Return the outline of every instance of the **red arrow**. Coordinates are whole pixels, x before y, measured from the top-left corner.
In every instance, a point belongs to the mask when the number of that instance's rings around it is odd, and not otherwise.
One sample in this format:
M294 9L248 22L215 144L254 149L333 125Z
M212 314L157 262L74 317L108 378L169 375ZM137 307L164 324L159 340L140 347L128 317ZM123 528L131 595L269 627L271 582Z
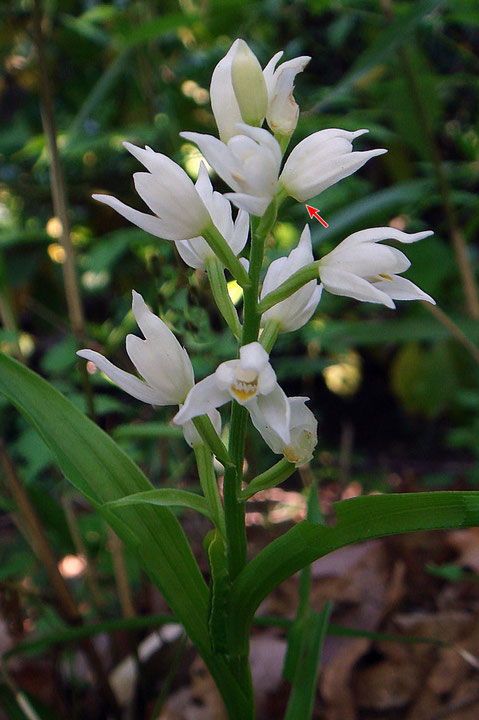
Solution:
M318 209L308 205L306 205L306 207L311 219L314 217L326 228L328 227L328 223L319 215L319 213Z

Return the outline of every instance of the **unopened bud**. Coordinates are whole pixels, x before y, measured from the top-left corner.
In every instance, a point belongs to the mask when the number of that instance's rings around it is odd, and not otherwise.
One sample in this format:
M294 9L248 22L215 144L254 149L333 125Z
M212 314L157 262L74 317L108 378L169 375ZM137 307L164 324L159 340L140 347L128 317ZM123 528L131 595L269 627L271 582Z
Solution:
M244 40L238 40L236 51L232 64L231 73L234 91L244 123L254 126L260 126L266 114L268 106L268 95L266 85L260 63Z

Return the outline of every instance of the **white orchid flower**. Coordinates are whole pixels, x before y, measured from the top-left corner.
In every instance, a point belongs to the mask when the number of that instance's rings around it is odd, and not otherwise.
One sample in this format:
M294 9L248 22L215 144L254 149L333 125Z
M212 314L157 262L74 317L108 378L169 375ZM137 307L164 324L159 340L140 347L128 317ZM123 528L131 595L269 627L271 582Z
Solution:
M213 72L210 87L211 105L221 140L226 144L233 136L238 134L237 124L242 122L253 125L261 125L265 115L270 129L282 135L290 135L296 127L299 109L292 96L295 76L304 69L311 58L305 56L292 59L275 68L283 52L276 53L263 70L263 83L260 79L256 66L260 65L244 40L236 39L225 57L218 63ZM248 82L233 76L239 74L241 57L249 62L251 69L249 73L252 79ZM253 102L255 107L251 112L250 108ZM267 95L265 104L265 86ZM233 69L235 64L236 74Z
M277 454L283 454L285 459L299 467L311 461L317 442L317 421L313 413L305 404L310 399L306 397L293 397L288 399L290 410L290 442L286 445L282 439L271 427L264 423L256 416L252 416L253 423L273 452Z
M207 184L203 176L196 187L183 169L168 157L149 148L142 149L125 141L124 147L150 171L134 173L134 184L139 195L152 211L154 215L138 211L128 206L116 198L108 195L94 194L93 198L109 206L131 222L152 235L168 240L177 241L199 237L211 223L211 218L200 191L204 192Z
M320 300L322 291L316 280L312 280L283 301L278 303L264 313L261 322L263 327L269 319L279 323L280 332L293 332L307 323L313 314ZM261 299L277 288L294 273L314 260L309 226L306 224L296 248L292 250L288 257L279 258L271 263L264 279L261 294Z
M229 140L227 144L212 136L193 132L180 132L181 137L197 144L202 154L217 173L235 192L225 194L237 207L257 216L263 215L277 190L278 177L282 154L280 146L275 139L267 130L238 123L236 135Z
M196 384L189 393L183 406L172 421L180 426L195 417L204 414L210 410L219 407L232 399L246 407L255 422L270 427L281 439L285 445L289 445L291 439L290 432L290 408L287 397L277 382L275 373L269 361L269 355L258 342L253 342L240 348L240 358L221 363L213 374Z
M346 238L331 252L321 259L319 269L320 279L325 289L333 294L351 297L357 300L383 304L390 308L395 309L394 300L425 300L435 305L434 299L424 292L412 282L397 275L409 269L410 261L402 252L395 248L376 244L382 240L391 239L404 243L413 243L432 235L433 231L427 231L409 234L390 227L381 227L356 232Z
M178 405L182 406L190 390L194 385L194 372L189 356L171 331L163 321L149 310L141 295L133 290L133 299L132 306L135 319L145 339L129 334L126 339L127 353L144 381L135 376L117 367L98 352L87 349L78 351L77 355L92 362L111 380L122 389L135 398L143 402L158 406ZM183 427L185 438L192 447L202 442L193 424L189 423ZM221 419L218 412L208 413L218 433L221 431Z
M388 151L381 149L359 152L352 152L352 140L369 131L364 129L353 132L337 129L326 129L315 133L300 142L291 152L285 164L279 180L280 188L285 190L287 194L301 202L308 200L317 195L340 180L350 175L363 166L370 159Z
M282 63L277 69L276 65L284 53L280 50L268 63L263 72L268 94L268 107L266 115L267 122L272 131L276 134L289 137L294 131L298 122L299 108L293 97L294 81L297 74L302 72L311 59L309 56L301 56Z
M249 215L243 210L239 210L235 221L233 222L230 202L221 194L213 190L205 165L201 162L197 181L195 187L207 209L214 224L234 252L236 256L241 252L247 241L249 229ZM203 237L196 237L188 240L175 241L176 247L184 262L192 268L204 270L208 259L216 255Z

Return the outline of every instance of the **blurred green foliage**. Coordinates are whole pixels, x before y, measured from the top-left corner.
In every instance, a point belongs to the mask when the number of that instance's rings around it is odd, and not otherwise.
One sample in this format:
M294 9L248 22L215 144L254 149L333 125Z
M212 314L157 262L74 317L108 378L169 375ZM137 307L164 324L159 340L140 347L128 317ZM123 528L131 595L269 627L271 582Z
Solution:
M479 44L479 8L475 0L396 0L210 0L85 2L45 0L43 23L60 150L66 179L73 240L90 344L127 370L124 336L137 331L131 312L131 289L137 289L180 337L191 355L198 380L236 352L216 310L204 274L190 272L176 255L173 244L148 236L90 198L92 192L107 192L140 209L131 176L139 167L121 146L123 140L149 145L173 158L195 177L199 156L177 135L182 130L216 133L207 95L211 72L237 35L246 39L264 65L278 49L285 49L285 59L306 53L313 59L298 79L295 95L302 111L293 143L322 128L371 129L359 148L387 147L389 152L311 201L328 221L328 230L314 224L313 237L318 258L354 230L389 224L412 232L432 228L435 236L405 250L413 263L408 276L434 297L466 339L466 345L420 303L402 303L394 314L385 308L324 294L313 323L293 335L280 336L272 361L288 395L308 395L320 419L320 444L312 469L325 481L341 475L336 459L342 426L351 425L355 433L354 457L359 477L369 489L387 487L387 474L411 466L444 486L452 481L442 464L454 460L452 477L477 484L479 388L478 364L467 344L479 342L479 323L468 305L452 237L456 228L466 245L473 272L477 270L478 249L474 242L479 222L477 187L479 171L479 60L473 49ZM30 2L11 0L0 8L0 270L1 348L23 358L80 407L86 409L65 300L58 226L53 216L46 147L39 107L39 75L32 35ZM96 373L91 378L98 418L156 483L184 487L195 483L185 441L169 424L171 409L155 410L130 399ZM60 555L75 549L60 503L66 488L52 467L50 454L26 423L0 398L0 425L29 493ZM302 205L290 200L267 250L270 260L288 252L296 243L308 215ZM110 563L103 524L83 508L79 520L86 547L102 568ZM0 551L1 580L22 577L32 566L22 540ZM263 470L271 459L252 437L248 451L251 469ZM0 508L7 511L12 503L2 489Z

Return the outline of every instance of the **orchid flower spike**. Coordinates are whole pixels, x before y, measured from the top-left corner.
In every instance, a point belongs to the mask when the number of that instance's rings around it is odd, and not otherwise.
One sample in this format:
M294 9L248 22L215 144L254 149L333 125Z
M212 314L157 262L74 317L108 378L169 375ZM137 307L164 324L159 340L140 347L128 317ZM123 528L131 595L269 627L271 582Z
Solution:
M267 426L280 437L285 446L291 442L290 425L290 408L287 397L277 382L275 373L270 363L268 354L258 342L253 342L240 348L240 358L221 363L215 372L198 383L190 391L183 406L172 421L180 426L195 417L204 414L213 408L217 408L233 399L247 408L253 420L262 426Z
M305 56L295 58L284 63L276 69L277 64L284 52L278 52L268 63L261 74L259 63L247 44L242 39L236 39L225 57L218 63L212 75L210 90L211 105L221 139L225 144L238 132L237 123L245 123L251 125L261 126L265 115L269 126L274 133L289 136L296 127L299 109L292 96L295 76L304 69L311 58Z
M320 280L325 289L331 293L353 298L357 300L383 304L390 308L395 309L394 300L423 300L435 304L434 299L424 292L412 282L398 275L410 268L410 262L404 253L393 247L376 244L382 240L391 239L404 243L413 243L432 235L433 231L427 231L409 234L390 227L380 227L356 232L346 238L331 252L321 259L319 269Z
M337 129L326 129L315 133L300 142L291 152L285 164L279 180L280 189L284 189L286 193L300 202L306 201L317 195L340 180L352 174L364 165L371 158L385 153L387 150L381 149L359 152L352 152L352 140L369 131L364 129L353 132Z
M182 405L194 383L194 374L192 365L187 353L164 322L150 311L140 294L134 291L132 306L135 319L144 336L145 340L133 335L128 335L126 339L126 349L131 360L145 381L117 367L98 352L87 349L78 351L77 355L94 363L107 377L133 397L143 402L159 406ZM185 438L192 447L202 442L192 423L183 426ZM214 411L210 418L218 431L221 431L221 419L218 412Z
M280 332L293 332L307 323L315 311L321 297L322 288L318 284L316 280L312 280L283 301L278 303L264 313L261 320L262 327L270 320L278 322ZM288 257L283 257L273 261L268 269L262 286L261 299L278 287L299 269L314 261L309 225L306 224L296 248L292 250Z
M257 216L262 216L276 193L279 170L282 157L281 148L275 139L267 130L238 123L236 135L225 144L213 136L192 132L180 132L181 137L197 144L202 154L217 173L235 192L224 195L240 209Z
M260 433L266 443L275 454L283 454L285 459L299 467L311 461L317 442L317 421L313 413L305 404L310 399L306 397L293 397L288 399L290 410L290 444L285 444L279 435L269 426L263 423L257 415L252 417L253 424Z

